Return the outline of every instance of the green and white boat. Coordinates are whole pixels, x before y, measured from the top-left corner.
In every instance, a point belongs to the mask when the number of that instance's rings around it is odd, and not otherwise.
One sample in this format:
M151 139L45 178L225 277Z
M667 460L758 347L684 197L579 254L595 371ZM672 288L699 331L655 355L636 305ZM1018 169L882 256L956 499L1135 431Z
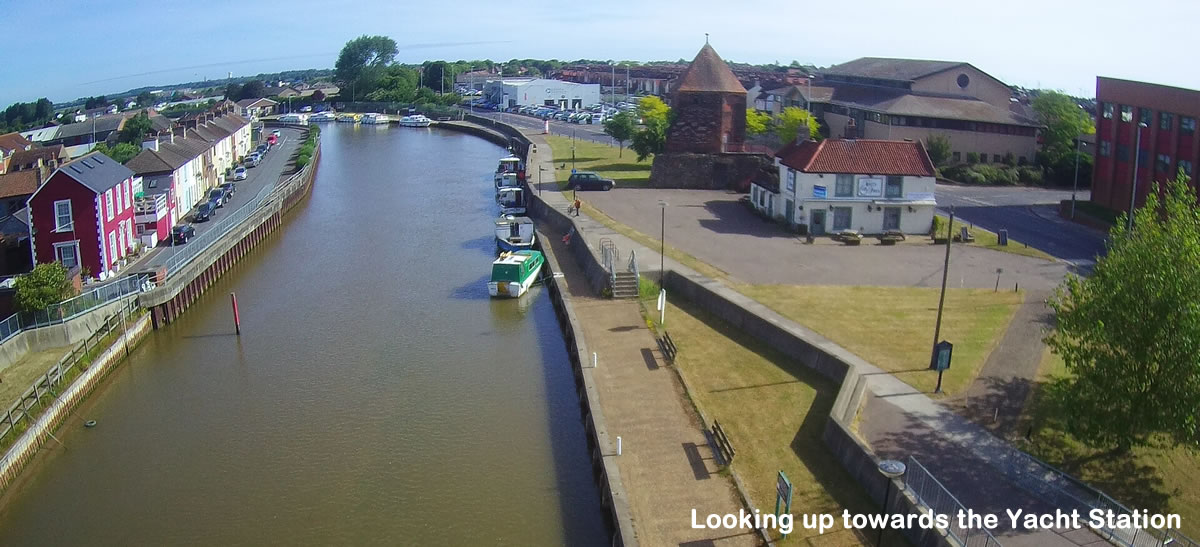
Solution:
M495 297L519 297L527 292L529 288L537 279L544 263L544 257L540 251L528 250L502 253L493 263L491 278L487 285L490 296Z

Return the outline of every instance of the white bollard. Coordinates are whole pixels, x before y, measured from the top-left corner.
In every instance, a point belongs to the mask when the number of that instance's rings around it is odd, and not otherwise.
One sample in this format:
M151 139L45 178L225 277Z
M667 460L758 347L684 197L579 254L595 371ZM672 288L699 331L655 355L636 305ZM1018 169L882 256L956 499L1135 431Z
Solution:
M622 453L622 439L619 435L617 438L617 454L619 457Z
M593 351L593 361L592 368L597 368L598 362L597 353Z

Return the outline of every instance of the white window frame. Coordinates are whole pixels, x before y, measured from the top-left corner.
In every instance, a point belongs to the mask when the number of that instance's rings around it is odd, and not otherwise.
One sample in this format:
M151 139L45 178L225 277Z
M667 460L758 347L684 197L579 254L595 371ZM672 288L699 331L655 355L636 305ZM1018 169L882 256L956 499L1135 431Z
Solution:
M109 232L109 246L110 250L109 255L109 264L106 264L106 269L110 268L113 263L115 263L118 257L116 230Z
M68 241L70 242L53 243L55 260L63 264L69 270L80 264L79 249L79 240ZM62 260L61 249L72 249L74 264L69 265L64 261Z
M113 191L111 188L105 192L104 196L106 204L107 220L112 222L114 216Z
M796 170L789 168L786 175L786 190L790 192L795 192L796 179Z
M885 177L884 186L884 194L885 198L894 199L902 199L904 195L904 177L897 175L890 175ZM891 188L896 188L894 193Z
M835 182L834 197L854 197L855 193L855 176L852 174L835 174ZM847 188L849 189L846 194L841 191L843 183L845 183Z
M55 232L62 232L71 231L73 228L73 207L70 200L58 200L54 202L55 224ZM62 215L60 214L59 207L62 204L66 204L67 208L66 215L68 220L65 224L61 222Z

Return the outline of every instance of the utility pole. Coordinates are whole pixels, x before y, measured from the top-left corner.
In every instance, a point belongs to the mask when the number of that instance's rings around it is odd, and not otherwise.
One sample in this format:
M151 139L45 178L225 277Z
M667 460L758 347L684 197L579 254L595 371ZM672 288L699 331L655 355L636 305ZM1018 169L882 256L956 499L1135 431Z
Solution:
M1137 128L1137 136L1135 150L1135 155L1134 168L1131 189L1130 205L1127 215L1127 232L1132 231L1133 218L1135 203L1139 170L1140 152L1140 143L1142 135L1142 129L1146 127L1146 124L1139 122Z
M942 281L936 320L933 347L931 351L931 367L936 357L936 349L940 336L940 330L944 306L944 301L948 275L948 268L952 238L954 214L954 207L951 205L947 233L947 238Z
M1078 186L1079 162L1081 139L1076 138L1077 144L1074 174L1074 179L1071 202L1071 213L1070 218L1074 221L1076 214L1076 195Z

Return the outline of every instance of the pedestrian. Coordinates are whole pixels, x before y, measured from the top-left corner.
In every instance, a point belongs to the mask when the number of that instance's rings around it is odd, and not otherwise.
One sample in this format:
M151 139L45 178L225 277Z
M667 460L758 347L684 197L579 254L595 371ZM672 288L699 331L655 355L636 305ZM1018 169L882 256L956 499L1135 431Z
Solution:
M581 201L577 198L576 198L573 205L574 207L575 216L578 217L580 212L581 205Z

